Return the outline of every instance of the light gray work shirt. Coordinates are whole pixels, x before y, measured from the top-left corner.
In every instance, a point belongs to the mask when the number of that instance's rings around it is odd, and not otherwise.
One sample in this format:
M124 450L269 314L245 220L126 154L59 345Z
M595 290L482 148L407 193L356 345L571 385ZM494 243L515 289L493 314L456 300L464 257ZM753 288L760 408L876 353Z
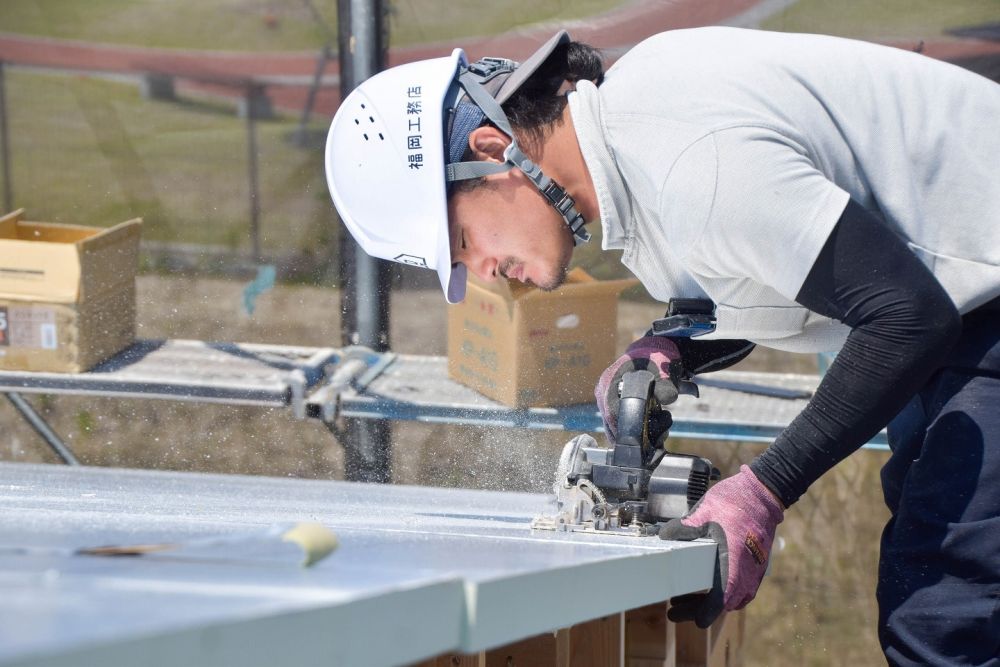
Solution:
M717 304L717 330L705 338L745 338L770 347L801 352L839 350L848 328L799 306L793 301L848 201L852 197L898 234L933 273L963 314L1000 294L1000 85L952 65L903 50L839 38L714 27L666 32L640 43L611 67L600 89L584 80L569 97L570 111L599 202L604 249L623 249L623 261L655 298L708 297Z

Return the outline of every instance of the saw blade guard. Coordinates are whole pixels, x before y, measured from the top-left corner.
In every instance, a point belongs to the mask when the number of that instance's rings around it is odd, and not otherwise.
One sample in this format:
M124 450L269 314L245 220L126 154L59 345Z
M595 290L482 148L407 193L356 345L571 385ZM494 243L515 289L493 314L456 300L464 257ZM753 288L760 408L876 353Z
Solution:
M719 476L709 460L700 457L669 452L664 447L671 420L670 415L654 397L654 374L644 370L624 374L619 390L618 439L602 447L588 434L579 435L566 443L560 457L553 486L557 508L555 516L537 518L532 525L535 529L641 535L656 534L659 523L685 516L705 494L711 481Z

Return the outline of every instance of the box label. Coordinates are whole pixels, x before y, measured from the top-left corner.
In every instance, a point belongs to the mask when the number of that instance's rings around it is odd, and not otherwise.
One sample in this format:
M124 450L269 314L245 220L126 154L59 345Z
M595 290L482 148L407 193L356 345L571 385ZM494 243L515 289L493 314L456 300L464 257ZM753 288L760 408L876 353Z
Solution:
M10 306L0 310L4 311L6 328L4 337L5 345L27 348L37 348L51 350L57 349L58 343L55 312L52 308L32 306Z
M461 363L458 367L458 374L464 381L474 383L481 387L491 390L495 390L498 386L493 378L483 373L469 367Z
M52 323L42 323L40 327L41 348L49 350L55 350L57 347L56 324Z
M493 333L489 327L478 323L465 317L463 321L463 326L465 330L479 335L484 338L493 338Z
M559 329L568 329L577 328L581 322L580 318L576 313L560 316L556 321L556 327Z
M477 347L473 341L469 340L463 340L460 348L463 356L477 361L482 366L495 372L498 370L498 354L496 350L485 347Z
M558 368L585 368L591 366L593 359L584 341L573 341L560 344L547 346L543 359L542 365L545 370L550 370Z

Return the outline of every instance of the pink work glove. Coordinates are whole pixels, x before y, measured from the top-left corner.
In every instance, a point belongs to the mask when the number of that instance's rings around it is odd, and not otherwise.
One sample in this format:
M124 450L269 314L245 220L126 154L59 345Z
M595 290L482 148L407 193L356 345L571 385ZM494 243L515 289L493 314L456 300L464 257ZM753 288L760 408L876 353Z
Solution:
M761 483L748 466L742 465L738 474L716 483L684 518L671 520L659 530L661 539L686 541L707 537L718 543L718 559L713 588L709 592L681 596L671 601L668 617L675 622L694 620L698 627L707 629L723 610L730 611L741 609L754 598L766 569L776 528L783 518L783 507L779 500Z
M680 354L674 341L665 337L647 336L637 340L628 346L624 354L608 367L602 374L595 388L595 398L604 423L604 428L610 442L615 443L617 434L617 417L619 400L618 387L624 373L638 370L649 370L657 379L654 390L657 399L664 405L674 402L678 394L676 378L672 378L672 374L680 375Z

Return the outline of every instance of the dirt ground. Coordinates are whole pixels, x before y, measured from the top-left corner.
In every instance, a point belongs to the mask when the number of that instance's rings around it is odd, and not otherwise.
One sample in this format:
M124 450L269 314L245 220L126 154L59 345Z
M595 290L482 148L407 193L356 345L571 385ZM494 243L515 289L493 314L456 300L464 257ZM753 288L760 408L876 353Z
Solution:
M825 477L790 511L779 533L779 549L770 575L748 615L747 665L875 665L881 662L874 633L874 576L879 532L886 516L879 496L878 473L885 454L860 451ZM316 421L296 421L288 411L148 401L42 396L31 399L85 464L334 479L342 478L342 450L330 433ZM336 290L309 286L280 286L260 297L253 317L242 311L242 283L217 279L146 275L138 279L138 334L144 338L183 338L335 347L339 339L339 302ZM561 445L573 434L399 423L394 428L393 482L407 484L547 492ZM395 293L392 308L392 342L396 352L444 355L445 302L436 290ZM0 461L56 461L5 401L0 401ZM729 475L760 452L760 445L674 440L673 449L705 455ZM618 322L618 345L622 348L663 312L658 303L622 302ZM815 357L756 350L739 368L815 373Z

